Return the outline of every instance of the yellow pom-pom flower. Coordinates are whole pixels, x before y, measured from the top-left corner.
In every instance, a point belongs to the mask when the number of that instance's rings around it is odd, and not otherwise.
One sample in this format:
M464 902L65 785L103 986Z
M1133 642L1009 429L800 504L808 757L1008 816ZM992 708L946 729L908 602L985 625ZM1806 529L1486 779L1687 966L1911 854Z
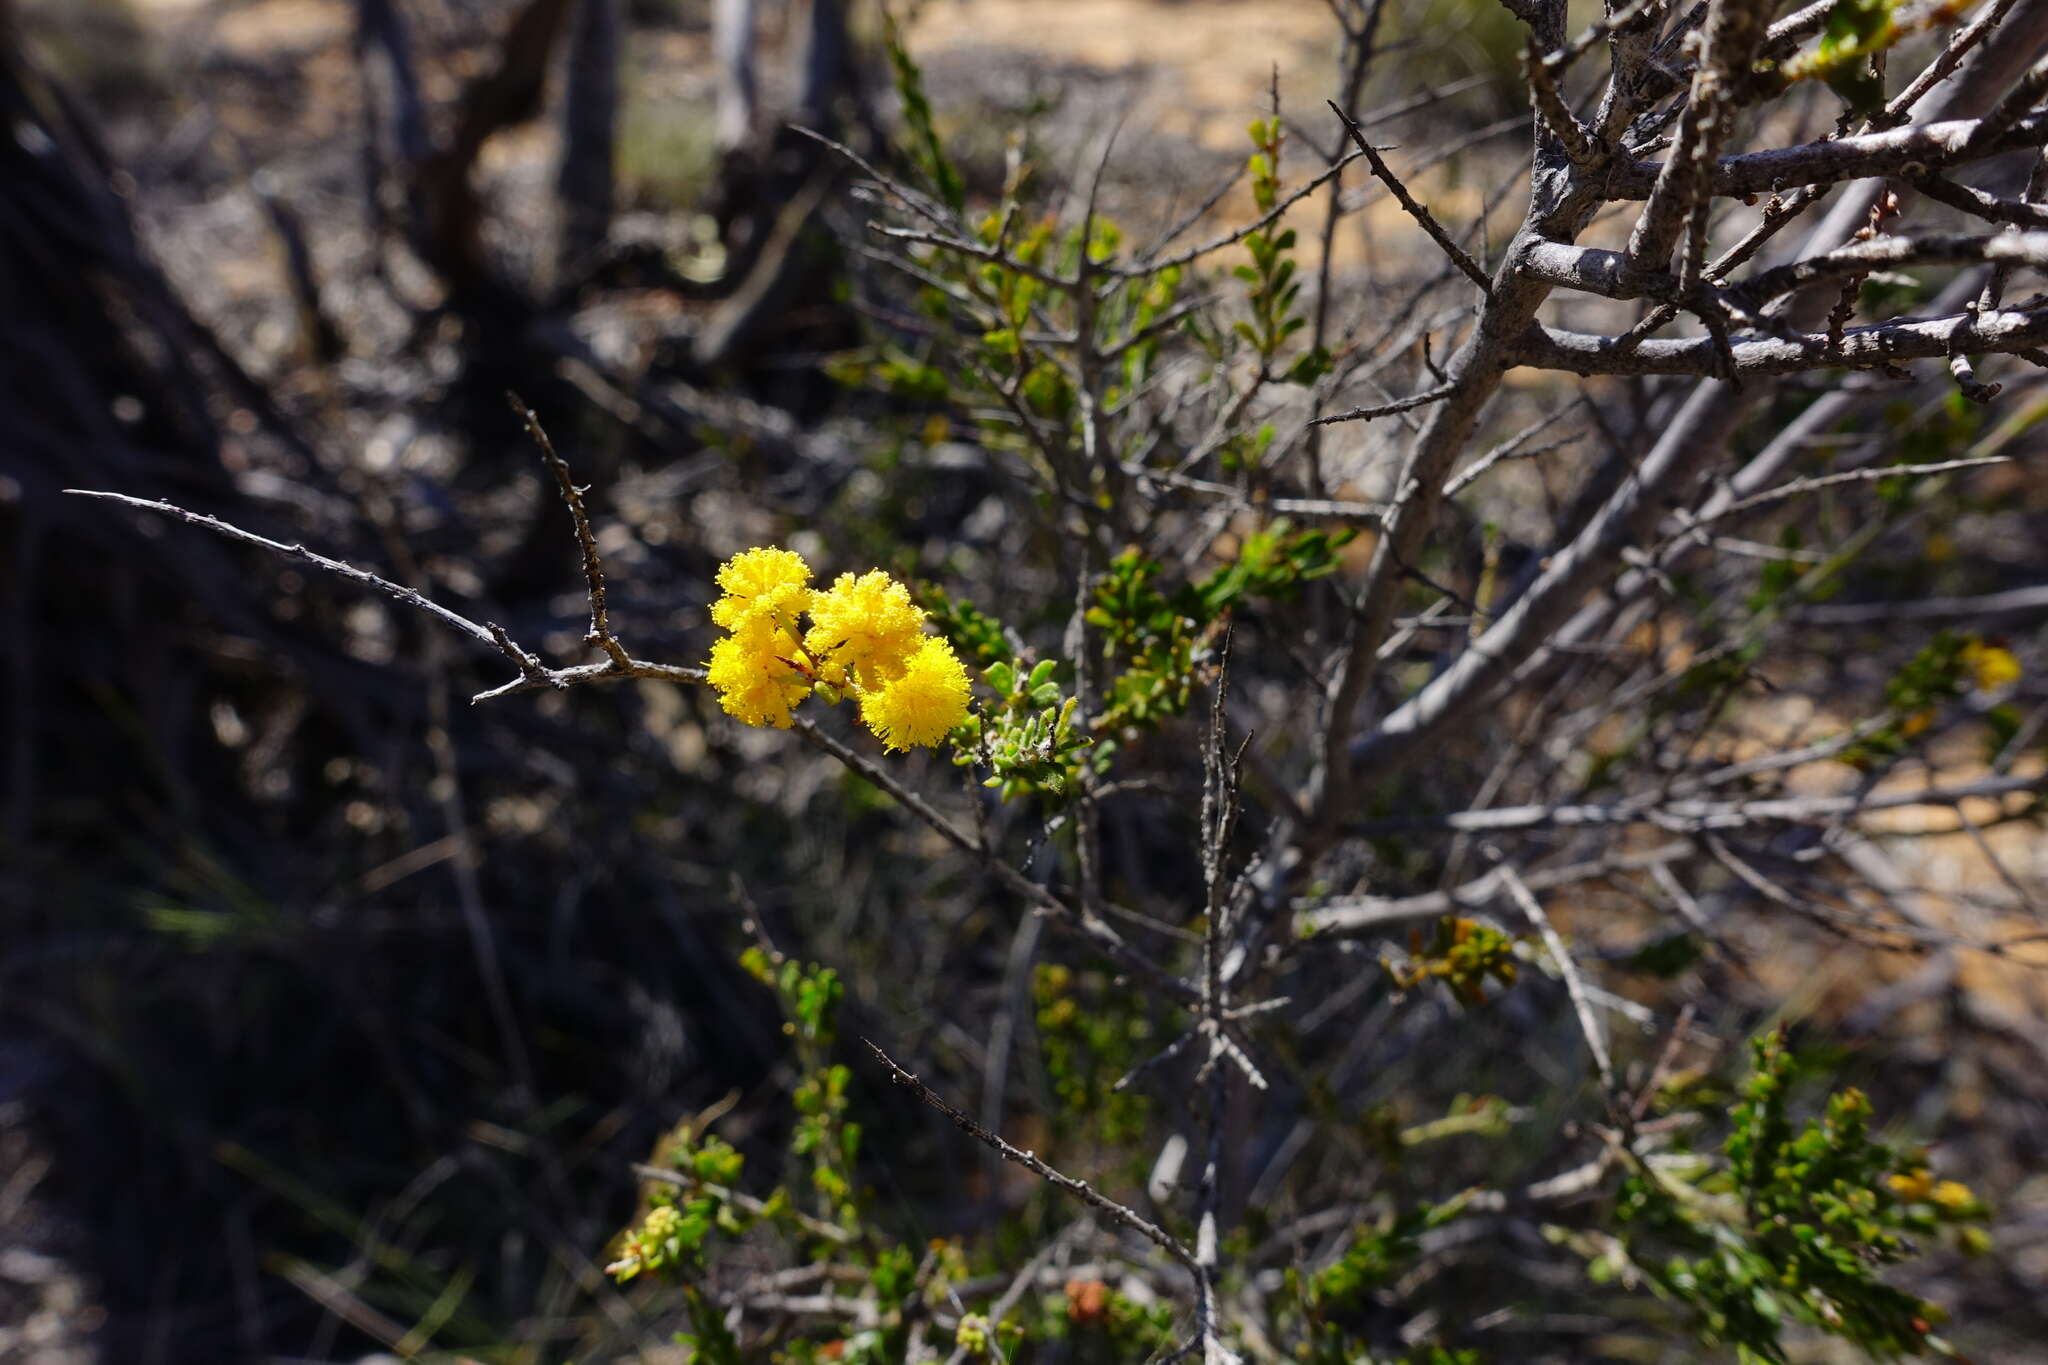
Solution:
M1963 662L1970 670L1976 687L1985 691L1997 691L2018 681L2024 674L2016 655L2002 646L1972 640L1962 651Z
M811 684L790 662L800 656L795 638L768 614L743 619L738 629L718 640L712 648L707 675L725 712L750 725L789 728L792 708L808 694Z
M861 719L889 751L936 744L966 717L970 688L967 672L947 641L937 636L919 636L899 675L882 686L866 688L861 693Z
M1936 1184L1931 1173L1926 1167L1917 1167L1909 1172L1893 1174L1886 1178L1886 1184L1896 1196L1909 1202L1922 1202L1929 1198Z
M809 606L813 624L803 643L816 663L820 679L831 686L855 685L867 690L884 686L901 674L922 636L925 614L913 601L907 588L882 570L874 570L861 575L841 574L828 590L815 594Z
M825 591L811 589L809 565L791 550L755 547L735 555L720 568L716 578L725 595L711 607L713 620L728 631L712 648L706 677L727 713L750 725L789 728L794 707L815 690L831 701L848 691L858 696L862 720L891 751L936 744L966 717L970 688L967 672L945 639L923 635L926 616L903 585L881 570L842 575ZM798 622L805 612L812 621L807 631Z
M1961 1182L1945 1180L1937 1183L1929 1193L1929 1200L1950 1213L1963 1214L1975 1208L1978 1202L1969 1187Z
M736 554L722 565L715 578L726 595L713 605L710 613L717 624L735 632L751 621L772 620L789 627L812 602L811 570L803 557L787 549L755 547Z

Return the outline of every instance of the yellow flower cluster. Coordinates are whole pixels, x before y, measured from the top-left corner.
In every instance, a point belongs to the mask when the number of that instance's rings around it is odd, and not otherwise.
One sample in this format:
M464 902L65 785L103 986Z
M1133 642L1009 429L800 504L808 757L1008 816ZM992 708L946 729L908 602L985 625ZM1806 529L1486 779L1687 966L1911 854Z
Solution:
M729 632L712 646L708 677L726 712L750 725L790 726L792 709L813 689L835 702L843 692L858 696L862 720L891 751L936 744L966 717L970 686L965 669L946 640L923 633L926 617L903 585L881 570L841 575L827 590L812 589L810 566L792 550L755 547L739 553L722 566L716 578L724 594L711 608L712 619ZM808 613L811 626L802 630L799 618Z
M1901 1199L1910 1202L1932 1203L1951 1213L1963 1214L1977 1204L1976 1197L1966 1184L1951 1180L1936 1180L1926 1167L1917 1167L1909 1172L1887 1176L1886 1182L1891 1191Z
M1999 645L1973 639L1963 647L1961 659L1969 669L1976 687L1984 691L1997 691L2018 681L2023 675L2022 667L2013 652Z

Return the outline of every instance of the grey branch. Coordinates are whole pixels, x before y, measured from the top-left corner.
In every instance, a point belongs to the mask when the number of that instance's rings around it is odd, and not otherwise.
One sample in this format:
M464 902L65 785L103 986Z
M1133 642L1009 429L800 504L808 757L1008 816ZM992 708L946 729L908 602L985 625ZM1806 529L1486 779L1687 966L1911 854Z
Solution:
M1729 290L1731 299L1755 306L1810 284L1865 275L1876 269L1916 265L1978 263L2048 266L2048 232L1993 234L1935 234L1919 236L1877 236L1759 273Z
M1451 889L1403 897L1358 897L1300 909L1294 922L1301 938L1342 938L1376 933L1466 910L1483 909L1500 895L1502 880L1499 867ZM1522 878L1529 889L1542 890L1606 878L1619 873L1653 867L1690 855L1695 849L1690 840L1674 840L1649 850L1606 857L1528 873Z
M1828 603L1801 606L1792 613L1793 621L1825 626L1889 625L1901 621L1980 620L2048 616L2048 586L2034 586L1968 597L1937 597L1908 602Z
M570 513L582 557L591 623L584 642L602 649L615 665L629 670L632 662L610 629L603 564L580 487L575 484L568 466L558 453L535 414L516 394L507 394L509 404L536 445L556 482L558 492Z
M1404 818L1364 822L1351 828L1361 835L1427 830L1470 832L1649 824L1675 831L1694 832L1740 828L1760 824L1835 821L1870 812L1916 806L1954 805L1966 800L2048 791L2048 775L1990 777L1966 782L1890 791L1722 801L1641 799L1602 804L1537 804L1466 811L1440 817Z
M1973 141L1981 120L1963 118L1719 158L1707 178L1712 193L1722 196L1746 196L1772 193L1799 186L1831 184L1846 180L1892 176L1962 166L2010 151L2038 147L2048 136L2048 111L2023 116L1988 140ZM1646 199L1663 170L1663 162L1616 163L1608 172L1603 189L1616 199Z
M499 625L474 621L409 588L296 543L288 544L250 532L214 517L194 512L170 503L102 491L71 489L66 492L103 499L171 516L235 541L301 561L416 608L449 627L510 658L521 671L517 679L474 696L473 703L542 688L560 689L585 683L616 680L629 677L656 679L679 683L702 683L704 670L666 665L626 657L623 664L613 657L602 663L552 669L514 642Z
M1418 394L1373 406L1356 408L1343 412L1312 419L1308 425L1317 426L1350 421L1370 420L1407 411L1441 401L1450 396L1453 391L1453 386L1446 385Z
M1499 864L1502 885L1541 937L1547 950L1558 966L1582 1032L1594 1060L1602 1086L1612 1100L1617 1098L1614 1073L1607 1046L1593 1013L1575 961L1566 945L1551 923L1539 900L1511 864L1503 862Z
M2004 310L1975 315L1963 313L1931 319L1900 320L1845 330L1838 342L1823 333L1799 333L1786 337L1732 339L1726 358L1740 375L1784 374L1831 368L1869 368L1903 361L1947 357L1960 345L1975 353L2018 353L2048 342L2048 308L2023 311ZM1515 356L1518 364L1581 374L1656 374L1706 376L1718 374L1724 358L1711 337L1647 340L1630 350L1621 348L1613 337L1535 327L1524 333Z

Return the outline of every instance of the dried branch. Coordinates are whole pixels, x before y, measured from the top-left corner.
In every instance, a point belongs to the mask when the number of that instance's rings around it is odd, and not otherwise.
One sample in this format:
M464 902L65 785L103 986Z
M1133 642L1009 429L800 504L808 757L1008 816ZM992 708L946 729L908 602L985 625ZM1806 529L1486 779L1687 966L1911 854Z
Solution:
M2039 146L2048 136L2048 111L2023 116L1985 143L1973 141L1980 122L1975 119L1948 120L1720 158L1713 166L1706 185L1714 195L1741 197L1779 192L1798 186L1835 184L1846 180L1875 178L1956 168L2007 152ZM1665 163L1616 161L1608 170L1602 188L1614 199L1646 199L1664 172Z
M1451 889L1403 897L1365 897L1336 900L1297 909L1294 925L1301 941L1362 936L1387 931L1466 910L1480 910L1497 898L1502 885L1499 867ZM1524 883L1534 891L1611 878L1617 873L1654 868L1691 855L1695 850L1690 840L1677 840L1640 852L1618 854L1525 874Z
M996 1151L1002 1157L1076 1197L1110 1218L1113 1222L1149 1240L1199 1278L1202 1272L1194 1252L1178 1239L1124 1205L1099 1192L1087 1182L1058 1171L1031 1152L1018 1148L986 1129L964 1111L948 1102L912 1073L904 1069L871 1039L862 1040L888 1071L892 1079L978 1141Z
M507 656L520 670L520 679L476 696L473 702L536 687L560 688L613 675L614 662L569 669L550 669L510 639L500 626L473 621L409 588L297 544L287 544L258 535L211 516L196 513L170 503L103 491L67 489L67 493L107 500L168 515L230 539L309 564L407 604ZM702 670L676 668L630 661L635 671L630 676L660 677L673 681L703 681Z
M2019 588L1969 597L1935 597L1906 602L1826 603L1799 606L1792 611L1789 618L1798 623L1829 627L1887 625L1906 621L1993 620L2010 617L2021 619L2048 614L2048 586Z
M1914 178L1910 183L1918 192L1958 210L1989 221L2039 229L2048 228L2048 208L2026 199L2014 200L1991 195L1981 190L1933 175Z
M1348 135L1368 162L1375 176L1385 184L1401 206L1428 234L1445 256L1485 294L1492 293L1492 282L1485 272L1457 243L1427 209L1414 198L1373 147L1358 124L1332 100L1328 105L1343 124Z
M2040 267L2048 264L2048 232L1986 234L1931 234L1919 236L1876 236L1760 273L1730 288L1728 299L1756 307L1781 295L1821 282L1865 275L1876 269L1935 264L2006 263Z
M1367 421L1408 411L1442 401L1455 391L1452 385L1445 385L1422 393L1378 405L1357 408L1312 419L1308 424L1313 427L1351 421Z
M1630 232L1626 255L1633 273L1661 272L1668 267L1674 245L1697 213L1704 215L1715 178L1716 159L1731 133L1739 87L1765 35L1768 0L1710 0L1699 61L1677 129L1673 154L1660 170L1644 208Z
M1961 313L1930 319L1901 320L1846 329L1838 339L1822 333L1796 333L1781 337L1733 340L1729 356L1737 373L1745 375L1787 374L1834 368L1876 368L1905 361L1948 357L1964 339L1975 352L2017 354L2048 342L2048 308L2025 311L2001 310L1984 316ZM1719 374L1721 359L1711 338L1649 340L1630 350L1621 349L1616 338L1537 327L1525 333L1515 355L1516 363L1580 374L1661 374L1707 376Z
M1590 166L1605 155L1605 149L1599 145L1594 134L1584 126L1566 103L1556 84L1552 68L1540 52L1532 35L1524 45L1521 58L1522 70L1538 115L1574 164L1583 167Z
M1558 965L1582 1033L1594 1060L1599 1079L1612 1104L1618 1104L1618 1092L1606 1042L1593 1015L1575 960L1551 923L1539 900L1510 863L1504 861L1499 864L1502 885L1542 938L1547 951Z
M507 402L541 452L571 517L583 561L591 623L584 642L602 649L617 667L630 668L631 661L613 634L609 624L604 574L600 554L583 499L584 490L575 484L565 461L560 457L534 412L515 394L507 394Z
M1964 801L2048 791L2048 775L1993 777L1906 790L1724 801L1662 800L1652 796L1606 804L1537 804L1460 812L1438 817L1409 817L1361 822L1351 827L1353 833L1366 837L1399 832L1439 831L1460 832L1498 831L1645 824L1684 833L1743 828L1761 824L1830 822L1871 812L1909 807L1954 805Z

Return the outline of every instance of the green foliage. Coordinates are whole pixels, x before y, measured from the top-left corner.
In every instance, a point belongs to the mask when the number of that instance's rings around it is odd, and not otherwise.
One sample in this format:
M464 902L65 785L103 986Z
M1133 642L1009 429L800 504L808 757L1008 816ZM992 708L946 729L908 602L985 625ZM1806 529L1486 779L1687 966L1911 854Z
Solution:
M744 1165L742 1156L715 1136L699 1135L683 1124L671 1134L662 1164L682 1178L678 1183L652 1184L641 1221L621 1236L608 1270L620 1283L653 1271L692 1275L705 1269L705 1245L714 1232L738 1237L763 1216L772 1217L783 1211L775 1204L744 1208L733 1195Z
M957 170L952 164L936 131L932 109L924 90L921 71L909 55L894 17L884 10L884 41L899 97L902 101L904 121L911 135L910 155L947 205L958 212L965 204L965 187Z
M775 990L788 1018L784 1029L807 1045L830 1045L835 1010L843 994L843 985L833 968L801 963L774 955L762 947L750 946L740 954L741 965L755 978Z
M1078 698L1063 695L1055 676L1058 666L1054 660L1041 660L1026 673L1008 661L993 662L983 672L983 679L998 698L994 704L969 717L953 760L958 764L985 766L991 771L983 785L997 789L1004 800L1033 792L1059 801L1072 793L1078 783L1083 752L1091 742L1074 731L1073 724Z
M1200 669L1208 663L1227 613L1242 600L1289 598L1305 583L1335 571L1338 552L1355 534L1351 529L1298 531L1283 517L1245 539L1234 562L1170 594L1155 585L1163 566L1134 549L1118 555L1095 585L1094 602L1086 614L1087 623L1102 633L1104 657L1118 668L1107 686L1104 713L1093 721L1096 728L1110 732L1126 726L1149 726L1184 712Z
M1463 1004L1473 1008L1486 1003L1484 984L1489 976L1505 987L1512 986L1518 973L1512 937L1469 918L1446 916L1438 921L1432 938L1425 941L1419 928L1411 931L1408 962L1398 964L1383 956L1382 967L1400 990L1412 990L1431 979L1441 980Z
M1865 768L1907 752L1913 740L1931 728L1941 709L1974 690L1996 691L2019 677L2018 663L2008 649L1969 634L1943 630L1901 667L1885 685L1883 722L1837 754L1841 761Z
M836 1012L844 987L834 969L780 958L759 946L744 949L740 960L748 972L775 990L785 1014L784 1031L796 1041L801 1072L790 1099L797 1118L791 1141L791 1155L809 1162L811 1184L823 1219L848 1229L859 1228L860 1212L855 1196L854 1174L862 1128L847 1119L848 1068L826 1060L836 1036Z
M1898 0L1837 0L1828 15L1823 35L1810 61L1811 73L1822 77L1856 114L1867 115L1882 107L1884 100L1884 84L1871 59L1896 41L1899 36L1892 17Z
M964 598L951 597L937 585L920 584L917 597L942 634L946 635L964 655L983 666L1015 660L1016 652L1000 621L984 612Z
M1243 240L1252 262L1235 267L1234 275L1246 285L1249 319L1235 322L1233 330L1254 351L1264 372L1274 372L1286 342L1308 322L1296 309L1302 291L1292 253L1298 242L1293 228L1279 228L1277 222L1250 233ZM1276 117L1252 121L1248 129L1254 148L1247 164L1254 203L1262 214L1271 214L1277 206L1280 186L1278 172L1284 136L1281 120ZM1320 350L1300 356L1286 371L1285 377L1297 383L1310 384L1328 370L1330 357Z
M1830 1096L1821 1115L1796 1128L1787 1108L1799 1069L1781 1033L1772 1033L1752 1043L1753 1066L1720 1152L1723 1160L1691 1179L1669 1164L1642 1163L1624 1185L1617 1210L1635 1263L1659 1290L1694 1310L1703 1340L1735 1347L1740 1360L1784 1365L1784 1330L1794 1323L1839 1336L1881 1357L1947 1351L1933 1331L1940 1310L1883 1282L1878 1271L1912 1254L1909 1234L1982 1215L1981 1205L1948 1189L1940 1203L1920 1161L1872 1138L1870 1103L1854 1088ZM1644 1255L1651 1246L1669 1247L1669 1254Z
M1346 1319L1374 1291L1390 1283L1416 1264L1424 1234L1461 1218L1476 1191L1468 1190L1439 1203L1427 1203L1386 1215L1359 1231L1335 1262L1309 1275L1288 1271L1289 1284L1311 1327L1309 1359L1313 1365L1345 1365L1359 1358L1357 1348L1345 1326Z
M1095 972L1077 974L1064 965L1048 963L1034 969L1033 989L1040 1053L1060 1109L1059 1119L1068 1127L1085 1131L1112 1147L1141 1140L1151 1109L1149 1098L1137 1087L1116 1090L1115 1083L1156 1049L1151 1022L1139 997L1113 988Z

